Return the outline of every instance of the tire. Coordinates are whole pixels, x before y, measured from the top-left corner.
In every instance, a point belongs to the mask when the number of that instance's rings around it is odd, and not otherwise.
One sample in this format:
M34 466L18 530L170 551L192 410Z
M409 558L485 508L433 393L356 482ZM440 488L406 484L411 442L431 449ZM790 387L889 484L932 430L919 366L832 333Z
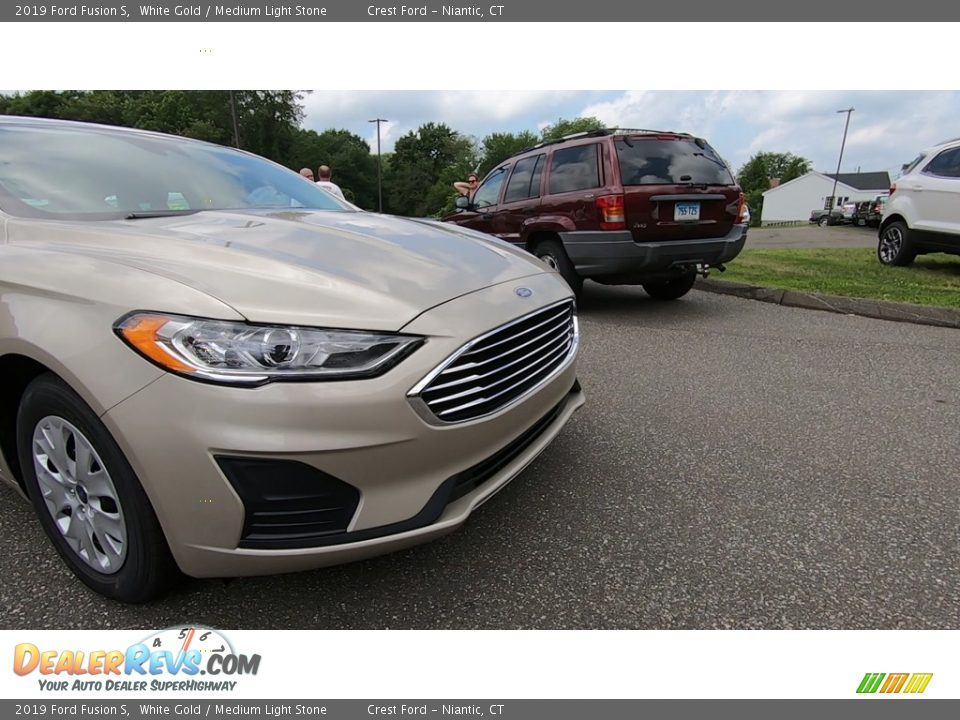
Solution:
M123 602L142 603L158 596L182 577L173 559L153 509L129 463L105 426L83 400L55 375L47 374L35 378L24 391L17 417L17 448L27 491L44 531L66 564L83 583L100 594Z
M909 230L906 224L900 220L896 220L883 227L879 234L877 250L877 256L880 263L889 266L905 266L911 264L918 255L909 238Z
M582 294L583 278L579 276L560 242L556 240L547 240L539 242L534 248L533 254L561 275L574 292L575 296L579 298Z
M825 227L829 225L829 219L827 216L823 216L817 220L817 225L820 227Z
M669 280L645 283L642 285L644 289L653 299L664 301L675 300L687 294L692 288L695 282L697 274L694 272L689 272Z

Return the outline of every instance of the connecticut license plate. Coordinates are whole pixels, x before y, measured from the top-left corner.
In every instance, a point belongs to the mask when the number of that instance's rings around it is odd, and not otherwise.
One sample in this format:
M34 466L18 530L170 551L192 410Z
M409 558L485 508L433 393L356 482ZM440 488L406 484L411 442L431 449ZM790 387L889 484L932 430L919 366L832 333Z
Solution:
M696 221L700 219L700 202L677 202L675 205L675 221Z

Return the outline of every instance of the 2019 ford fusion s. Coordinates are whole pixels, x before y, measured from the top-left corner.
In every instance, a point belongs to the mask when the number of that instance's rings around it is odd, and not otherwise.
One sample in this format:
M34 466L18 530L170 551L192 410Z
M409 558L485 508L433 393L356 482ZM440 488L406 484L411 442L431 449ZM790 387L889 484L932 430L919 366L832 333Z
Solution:
M134 603L157 596L181 573L199 577L268 574L350 561L423 542L453 530L542 451L584 400L576 376L578 330L571 290L547 265L492 238L453 226L366 213L336 199L292 172L256 156L216 145L140 131L68 122L0 117L0 478L29 496L47 536L76 575L99 593Z

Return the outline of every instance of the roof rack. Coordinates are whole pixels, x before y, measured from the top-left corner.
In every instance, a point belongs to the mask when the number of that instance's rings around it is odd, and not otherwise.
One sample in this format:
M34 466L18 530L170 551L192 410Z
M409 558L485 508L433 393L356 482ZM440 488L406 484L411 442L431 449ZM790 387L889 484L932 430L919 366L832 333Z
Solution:
M642 128L609 128L610 134L617 135L648 134L667 134L685 137L692 137L689 133L679 132L671 130L665 130Z
M649 129L611 127L587 131L583 131L566 135L556 139L545 141L523 149L511 156L512 157L537 149L577 139L591 137L631 135L636 134L666 134L675 135L683 137L693 137L688 133Z

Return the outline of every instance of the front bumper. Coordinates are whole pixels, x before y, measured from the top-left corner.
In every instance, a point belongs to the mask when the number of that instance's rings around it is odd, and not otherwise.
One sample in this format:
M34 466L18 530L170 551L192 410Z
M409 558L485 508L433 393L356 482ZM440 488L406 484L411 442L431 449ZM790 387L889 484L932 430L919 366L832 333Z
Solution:
M468 340L530 311L567 297L570 290L551 273L524 278L521 284L533 290L537 305L514 294L515 281L460 297L423 314L402 330L428 337L423 347L382 377L358 381L318 383L276 383L257 388L234 388L197 383L168 374L107 412L103 418L138 475L154 507L177 562L186 574L201 577L273 574L353 561L414 545L448 533L464 522L471 512L510 481L547 446L584 400L576 380L575 357L523 400L483 419L444 426L430 425L418 415L405 395L420 379ZM332 542L278 548L244 547L243 538L250 514L217 459L226 457L299 462L358 489L360 500L343 534Z
M653 275L669 272L678 268L699 264L713 266L732 261L742 250L746 239L747 225L735 225L725 237L671 241L635 242L630 231L598 232L569 232L560 234L564 247L578 274L586 278L610 276Z

